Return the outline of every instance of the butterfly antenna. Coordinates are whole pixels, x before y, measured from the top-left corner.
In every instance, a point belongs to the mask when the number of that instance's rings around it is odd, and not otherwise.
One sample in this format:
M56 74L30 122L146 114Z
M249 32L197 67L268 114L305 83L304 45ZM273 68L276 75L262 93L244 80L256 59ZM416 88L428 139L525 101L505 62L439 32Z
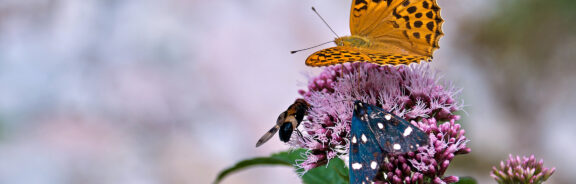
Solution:
M329 41L318 45L303 49L302 49L297 50L291 51L290 50L291 54L295 54L294 53L310 49L318 47L326 44L329 43L333 42L334 41Z
M339 37L336 33L323 18L316 10L313 6L312 9L316 14L325 24L336 36L337 37Z

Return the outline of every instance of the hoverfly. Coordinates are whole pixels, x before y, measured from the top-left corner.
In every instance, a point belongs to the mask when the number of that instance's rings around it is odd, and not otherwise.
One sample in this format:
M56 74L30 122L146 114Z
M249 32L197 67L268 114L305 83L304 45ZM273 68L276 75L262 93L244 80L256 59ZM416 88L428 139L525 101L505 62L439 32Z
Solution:
M278 130L279 132L280 141L287 142L290 140L292 133L295 129L299 133L300 133L297 128L303 119L307 112L310 106L304 99L297 99L293 104L289 106L287 110L280 114L277 120L276 125L272 128L260 138L256 144L256 148L267 142Z

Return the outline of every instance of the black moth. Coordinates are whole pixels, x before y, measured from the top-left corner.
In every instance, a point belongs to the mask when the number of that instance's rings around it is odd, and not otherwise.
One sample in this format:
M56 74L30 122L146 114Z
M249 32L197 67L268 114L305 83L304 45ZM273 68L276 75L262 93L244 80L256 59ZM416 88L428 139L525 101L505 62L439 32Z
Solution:
M280 114L277 120L276 125L272 128L260 138L256 144L256 147L258 147L266 142L279 130L279 136L281 141L285 142L289 141L293 131L295 130L300 133L297 128L303 119L308 110L310 106L304 99L297 99L293 104L289 106L287 110Z
M364 103L359 101L355 101L351 127L349 157L349 167L350 183L354 184L367 183L372 183L377 174L384 159L387 154L399 154L416 151L419 146L427 145L429 141L428 135L418 128L407 121L399 117L376 106Z

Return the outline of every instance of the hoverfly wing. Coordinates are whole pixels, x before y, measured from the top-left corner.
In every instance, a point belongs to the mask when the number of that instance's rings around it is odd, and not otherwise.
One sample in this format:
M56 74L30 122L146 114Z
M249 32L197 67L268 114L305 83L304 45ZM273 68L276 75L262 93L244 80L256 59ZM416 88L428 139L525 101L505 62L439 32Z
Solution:
M277 125L276 125L273 127L259 139L257 143L256 142L256 147L258 147L265 143L266 142L279 130L279 126Z

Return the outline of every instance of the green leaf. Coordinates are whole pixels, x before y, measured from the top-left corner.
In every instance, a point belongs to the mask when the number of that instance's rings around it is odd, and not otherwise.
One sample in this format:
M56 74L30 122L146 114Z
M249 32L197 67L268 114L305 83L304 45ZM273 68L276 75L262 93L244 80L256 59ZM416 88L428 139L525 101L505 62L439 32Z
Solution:
M477 184L477 182L474 178L467 176L463 176L465 177L459 177L459 181L454 184Z
M273 154L269 157L259 157L240 161L233 166L225 169L219 173L214 183L218 183L225 177L231 174L253 166L266 165L271 166L275 165L284 166L288 166L292 167L296 164L296 160L300 160L304 159L303 154L307 151L304 149L296 149L296 150L280 152L275 154Z
M348 175L348 170L345 166L344 161L338 158L330 159L328 166L322 166L312 169L302 176L303 183L310 184L323 184L327 183L336 184L346 184L349 182Z

